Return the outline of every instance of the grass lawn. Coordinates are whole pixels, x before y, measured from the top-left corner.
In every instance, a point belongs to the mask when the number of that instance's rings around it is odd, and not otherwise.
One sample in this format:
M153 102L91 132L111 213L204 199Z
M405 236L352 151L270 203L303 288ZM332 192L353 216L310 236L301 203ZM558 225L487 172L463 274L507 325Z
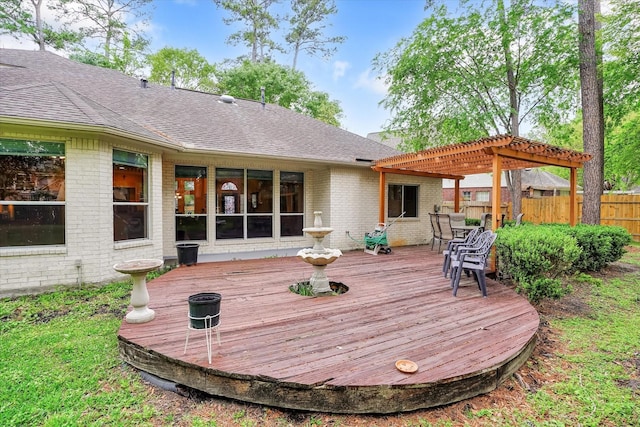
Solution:
M538 307L542 320L536 352L514 377L491 393L444 407L403 414L379 416L354 416L286 411L212 397L182 389L180 394L154 387L144 381L135 370L123 364L118 357L116 335L126 311L130 295L130 283L117 283L103 287L60 291L42 295L0 300L0 426L273 426L633 426L640 425L640 246L632 246L622 261L595 275L579 275L571 279L574 292L559 301L543 301Z

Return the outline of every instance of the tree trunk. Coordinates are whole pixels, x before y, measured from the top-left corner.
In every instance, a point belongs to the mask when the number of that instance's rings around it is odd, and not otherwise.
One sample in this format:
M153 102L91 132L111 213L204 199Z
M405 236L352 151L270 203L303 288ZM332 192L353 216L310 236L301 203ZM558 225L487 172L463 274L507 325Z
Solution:
M41 8L42 4L42 0L30 0L35 9L36 23L36 36L38 43L40 51L45 51L45 39L43 30L42 25Z
M500 13L501 21L501 39L506 68L508 86L510 103L510 133L514 136L519 136L519 106L516 88L517 85L515 76L513 58L510 49L511 40L503 1L501 0L496 3ZM522 205L521 175L521 170L513 170L507 172L508 176L506 176L507 185L511 196L512 206L512 219L515 219L521 211Z
M596 43L597 32L600 24L596 21L596 15L600 13L599 0L579 0L579 34L580 72L583 122L583 150L593 156L591 160L585 163L583 177L584 194L582 212L582 222L586 224L600 224L600 214L601 196L603 192L604 162L604 131L602 74L601 70L602 54Z

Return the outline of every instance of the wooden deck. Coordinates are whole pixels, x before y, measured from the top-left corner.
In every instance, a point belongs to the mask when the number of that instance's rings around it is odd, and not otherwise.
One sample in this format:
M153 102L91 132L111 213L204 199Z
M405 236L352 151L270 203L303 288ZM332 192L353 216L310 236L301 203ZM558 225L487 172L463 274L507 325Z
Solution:
M491 391L523 364L533 351L539 322L538 313L525 299L499 283L488 280L488 298L482 298L475 282L464 278L456 298L452 296L449 281L441 275L442 257L427 246L394 248L393 254L373 256L359 251L346 253L325 270L331 281L342 282L350 288L346 294L329 297L305 297L289 292L287 285L309 279L313 268L296 257L205 263L176 269L148 283L150 305L157 317L147 324L122 324L118 335L120 355L125 362L159 377L215 395L278 407L338 413L392 413L442 405ZM200 292L221 293L221 347L214 343L212 365L208 363L204 331L192 331L186 356L183 352L187 328L188 296ZM419 371L406 375L394 367L398 359L408 359L418 363Z

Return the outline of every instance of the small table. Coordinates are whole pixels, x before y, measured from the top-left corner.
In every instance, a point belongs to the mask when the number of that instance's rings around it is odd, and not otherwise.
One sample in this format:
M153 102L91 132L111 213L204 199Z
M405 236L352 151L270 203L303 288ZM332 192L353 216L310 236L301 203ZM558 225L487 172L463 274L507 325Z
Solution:
M155 312L147 306L149 301L149 296L146 285L146 274L159 268L163 265L163 261L155 259L141 259L122 262L117 264L112 267L118 272L131 275L133 282L133 287L131 297L131 303L133 310L126 315L125 319L127 323L145 323L153 320L155 316Z

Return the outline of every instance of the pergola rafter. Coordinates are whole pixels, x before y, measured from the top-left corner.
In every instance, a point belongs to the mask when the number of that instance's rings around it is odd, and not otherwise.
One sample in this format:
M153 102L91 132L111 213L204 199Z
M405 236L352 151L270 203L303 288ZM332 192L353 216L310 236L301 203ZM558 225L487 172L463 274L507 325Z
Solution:
M498 228L500 203L500 177L503 170L514 170L539 167L549 165L570 168L570 221L573 226L577 221L577 203L576 199L577 183L577 169L593 157L589 154L554 146L510 135L499 135L471 141L423 150L415 153L407 153L375 161L372 168L380 173L379 221L384 223L385 191L385 173L413 175L453 179L455 180L455 192L454 211L459 211L459 182L467 175L483 173L493 173L492 210L492 229Z

